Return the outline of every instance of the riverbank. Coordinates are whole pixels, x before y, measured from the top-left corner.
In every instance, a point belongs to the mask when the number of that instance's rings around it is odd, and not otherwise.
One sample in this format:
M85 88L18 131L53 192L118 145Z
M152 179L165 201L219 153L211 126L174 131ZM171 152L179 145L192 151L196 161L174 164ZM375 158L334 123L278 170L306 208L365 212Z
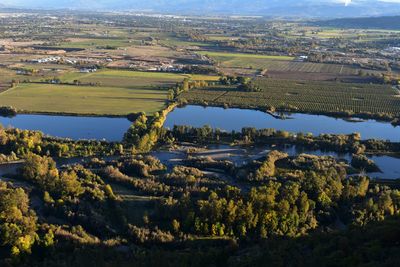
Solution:
M276 146L264 144L259 144L256 146L246 146L222 144L205 144L201 145L192 143L176 143L175 145L162 147L152 151L150 154L158 159L170 169L178 165L187 165L193 167L201 167L198 165L192 165L192 163L208 163L205 165L200 165L203 167L207 166L206 170L210 170L211 166L219 166L225 171L235 168L240 168L265 160L266 156L272 151L279 151L288 154L290 158L295 158L301 155L310 155L313 157L328 157L333 158L338 162L345 163L348 175L358 175L364 173L364 168L357 169L353 165L353 157L352 153L341 153L333 151L308 148L303 148L296 146ZM365 175L377 180L381 179L390 181L391 179L396 180L400 178L400 159L387 156L377 155L366 155L368 159L375 164L379 170L367 169Z
M64 112L49 112L21 110L18 110L17 112L13 117L20 115L40 115L57 116L61 116L80 117L95 117L114 118L128 118L129 114L125 115L106 114L92 113L84 113Z
M323 115L316 115L300 113L283 113L280 117L275 111L274 116L266 115L266 111L262 111L255 109L233 108L193 105L186 105L176 109L168 116L165 126L172 129L175 125L180 126L190 126L196 128L201 128L206 125L224 132L239 132L245 129L256 129L260 130L275 129L278 131L296 134L301 133L305 135L311 134L315 136L322 134L344 135L359 133L364 140L368 139L389 140L393 142L400 142L400 127L393 127L390 123L373 120L352 121Z
M288 118L279 114L280 113L287 113L290 119L290 113L296 113L308 115L328 116L333 118L340 119L345 119L350 121L359 122L359 119L364 120L374 120L378 122L390 123L394 126L400 126L400 119L396 117L388 117L380 114L358 113L331 112L325 111L312 112L295 108L288 108L290 107L283 108L275 107L273 112L264 106L263 107L255 106L244 104L231 104L210 102L200 101L191 100L185 99L186 100L182 106L189 105L196 105L204 107L215 107L227 109L232 108L247 110L251 110L263 112L277 119L288 119Z

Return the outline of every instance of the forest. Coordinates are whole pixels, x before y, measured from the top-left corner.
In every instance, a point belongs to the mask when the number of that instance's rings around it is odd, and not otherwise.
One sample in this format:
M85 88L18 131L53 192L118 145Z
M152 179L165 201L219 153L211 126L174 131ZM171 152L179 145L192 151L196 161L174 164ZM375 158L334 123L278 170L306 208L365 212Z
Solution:
M0 8L0 157L0 267L163 266L239 267L256 266L397 266L400 259L400 134L400 55L398 47L397 17L326 20L280 17L164 14L159 12L123 10L96 10L87 3L91 10L24 10ZM348 11L355 3L340 6Z
M238 167L227 161L188 157L180 166L168 167L153 156L141 153L168 140L172 143L193 141L206 142L245 142L297 142L321 148L334 148L358 154L356 165L362 164L364 151L381 149L383 153L397 149L396 144L361 141L359 136L293 136L271 130L244 129L239 133L219 133L206 128L177 127L169 131L156 126L159 118L148 119L142 114L136 120L122 143L85 143L44 138L36 132L2 129L2 154L13 156L9 161L23 160L16 172L8 175L9 180L0 182L0 221L2 266L84 266L89 263L101 266L147 266L174 266L179 258L179 266L224 265L242 266L269 264L284 266L297 261L314 266L318 260L332 266L329 259L337 253L346 254L336 266L347 263L375 264L383 258L388 266L396 260L397 254L374 254L369 257L360 257L359 253L370 246L364 232L368 235L377 234L376 228L383 243L377 243L375 249L385 251L396 247L395 237L399 230L396 223L400 210L400 194L395 184L376 183L366 176L348 177L348 167L331 157L304 155L293 156L277 151L271 151L263 158ZM89 161L59 167L55 159L77 155L93 156ZM223 169L228 177L223 179L201 170ZM288 247L292 247L293 258L279 257ZM357 239L357 249L348 250ZM103 155L116 155L112 158L100 159ZM258 256L247 257L249 251ZM312 248L303 253L304 246ZM119 193L123 187L125 194ZM73 247L74 253L68 252ZM327 239L331 241L318 243Z

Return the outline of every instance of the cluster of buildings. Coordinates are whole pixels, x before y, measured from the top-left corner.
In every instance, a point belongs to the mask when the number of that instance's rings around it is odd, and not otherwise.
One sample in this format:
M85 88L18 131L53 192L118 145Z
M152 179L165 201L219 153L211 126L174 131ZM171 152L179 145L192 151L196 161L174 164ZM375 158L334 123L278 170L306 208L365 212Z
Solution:
M30 61L33 63L48 63L57 62L62 58L58 56L54 56L56 57L50 57L38 59L34 59Z
M165 64L161 64L161 65L150 67L145 70L149 71L166 72L178 72L182 71L183 67L183 65L179 65Z
M34 59L29 62L34 63L60 63L72 65L75 65L79 63L86 63L97 64L101 63L101 61L97 59L87 58L84 59L80 58L70 58L64 57L55 56L51 57L37 59ZM107 58L105 61L108 62L112 62L112 59Z
M384 53L388 53L390 55L396 55L396 56L400 55L400 47L390 47L386 49L385 48Z
M97 68L91 67L93 68L88 68L84 67L86 68L80 68L79 72L82 73L92 73L97 72Z

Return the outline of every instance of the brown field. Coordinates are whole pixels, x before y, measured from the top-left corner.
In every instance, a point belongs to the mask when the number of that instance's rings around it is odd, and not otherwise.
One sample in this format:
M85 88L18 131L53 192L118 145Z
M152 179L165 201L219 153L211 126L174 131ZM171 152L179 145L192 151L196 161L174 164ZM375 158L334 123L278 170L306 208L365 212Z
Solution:
M133 46L131 47L127 47L124 51L125 54L136 57L139 56L162 57L173 57L181 55L182 54L169 48L164 47L160 46Z
M0 46L5 45L3 46L21 47L36 45L41 44L44 42L42 41L15 41L11 39L0 39Z

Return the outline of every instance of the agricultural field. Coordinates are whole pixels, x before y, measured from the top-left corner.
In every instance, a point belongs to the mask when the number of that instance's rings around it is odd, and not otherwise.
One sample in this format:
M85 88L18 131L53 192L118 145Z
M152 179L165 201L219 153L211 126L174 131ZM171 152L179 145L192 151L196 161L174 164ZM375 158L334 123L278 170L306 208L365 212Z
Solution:
M0 106L12 106L20 110L33 113L62 113L73 114L96 115L110 115L123 116L129 114L143 111L149 114L159 111L164 107L167 97L167 89L159 88L161 89L143 89L136 87L127 88L121 87L78 86L68 85L38 84L26 83L28 84L21 84L14 88L0 94Z
M60 79L63 84L23 83L14 88L2 93L0 99L0 106L12 106L18 109L26 112L53 113L62 113L102 115L124 115L143 111L149 114L156 112L162 109L166 102L168 89L187 78L194 80L200 80L215 81L220 78L217 76L177 74L171 73L127 71L119 70L102 70L94 73L88 73L70 72L61 76ZM72 85L78 81L80 85Z
M355 75L359 71L355 68L348 66L336 64L332 64L316 63L306 62L284 61L273 61L269 60L261 63L261 62L253 66L259 69L267 69L271 71L292 72L296 72L319 73L333 73L343 75Z
M11 85L11 82L12 78L15 74L11 71L7 69L1 68L0 69L0 92L7 90Z
M31 81L35 81L35 82L56 77L61 76L72 71L74 69L69 66L65 65L47 64L40 65L28 64L24 64L20 63L16 64L15 68L21 70L34 70L35 72L29 75L17 74L17 71L14 69L4 68L0 68L0 84L4 86L7 85L7 88L9 88L12 81L21 82L28 80Z
M267 55L251 54L239 53L219 52L214 52L202 51L198 54L207 55L211 57L219 59L228 58L235 59L240 58L244 60L257 59L261 59L280 60L289 60L289 61L294 59L294 57L286 56L279 56Z
M241 107L266 109L269 107L274 107L280 109L285 109L296 110L300 112L319 113L339 113L343 112L352 113L390 114L392 116L400 116L400 96L399 91L387 85L377 85L325 82L314 82L310 81L304 82L284 80L258 79L254 82L261 88L261 92L246 92L236 89L236 87L218 87L192 90L181 95L181 97L193 103L207 103L211 105L224 105Z
M13 80L11 79L15 79L19 76L15 74L17 73L16 72L9 69L4 68L0 68L0 83L9 83Z
M0 52L0 64L6 67L14 67L19 65L23 65L22 61L28 60L32 59L36 57L35 55L25 54L1 54Z
M178 74L167 73L151 72L123 71L125 70L102 70L94 73L89 73L71 72L65 75L61 76L61 81L71 83L75 80L78 80L82 83L96 83L102 86L119 87L167 87L173 85L178 82L181 82L186 76Z
M378 41L387 38L391 37L393 35L399 35L399 31L389 30L382 30L372 29L368 30L366 29L364 30L346 29L326 28L322 30L314 27L313 31L307 33L307 36L312 37L317 37L323 39L328 39L339 38L344 39L353 40L357 42Z
M150 87L154 88L163 87L170 87L186 78L189 78L193 80L198 80L215 81L219 79L219 76L197 75L191 75L171 73L153 72L126 71L124 70L102 70L94 73L87 73L71 72L61 77L62 82L71 83L78 79L82 83L91 83L98 84L102 86L119 87Z
M261 64L266 61L290 61L294 60L294 57L286 56L262 55L256 54L234 53L222 52L218 52L200 51L199 54L208 56L224 65L232 67L247 67L253 64Z
M242 16L239 1L228 1L220 7L215 3L199 11L224 10L225 16L195 14L198 9L179 15L184 9L172 0L166 10L157 10L158 1L137 4L154 6L154 11L135 11L134 1L70 1L70 10L48 0L38 0L50 10L10 8L0 0L0 123L0 172L0 267L34 266L38 267L67 266L125 267L132 266L285 266L398 266L399 256L400 210L400 32L336 26L317 26L328 22L310 18L284 19L309 12L297 4L290 8L275 2L271 7L243 1L243 11L254 4L262 11L288 9L288 15ZM360 6L357 0L340 9ZM316 8L312 5L312 16L319 16Z
M178 58L182 56L182 52L179 52L169 48L161 46L130 46L128 47L124 47L124 53L131 56L148 57L154 57L173 58ZM118 55L122 52L118 50L112 50L108 53L112 55L114 54Z
M188 41L183 39L171 37L167 37L167 38L161 40L161 43L168 46L181 47L189 47L196 46L200 47L207 46L208 44L204 42L198 42Z
M295 61L293 57L285 56L274 56L251 54L230 53L208 52L201 52L201 54L208 56L217 62L221 67L232 68L262 69L266 69L269 71L294 72L321 73L334 73L344 75L354 75L359 71L354 67L337 64L332 64L316 63Z
M225 41L238 40L241 38L233 36L228 36L220 34L216 35L218 34L209 34L205 36L207 37L207 39L211 41Z
M79 48L86 49L90 48L107 47L105 46L114 47L121 47L128 46L131 44L127 39L113 38L99 38L93 39L78 38L74 39L68 41L70 42L64 42L59 45L60 47L69 48Z

